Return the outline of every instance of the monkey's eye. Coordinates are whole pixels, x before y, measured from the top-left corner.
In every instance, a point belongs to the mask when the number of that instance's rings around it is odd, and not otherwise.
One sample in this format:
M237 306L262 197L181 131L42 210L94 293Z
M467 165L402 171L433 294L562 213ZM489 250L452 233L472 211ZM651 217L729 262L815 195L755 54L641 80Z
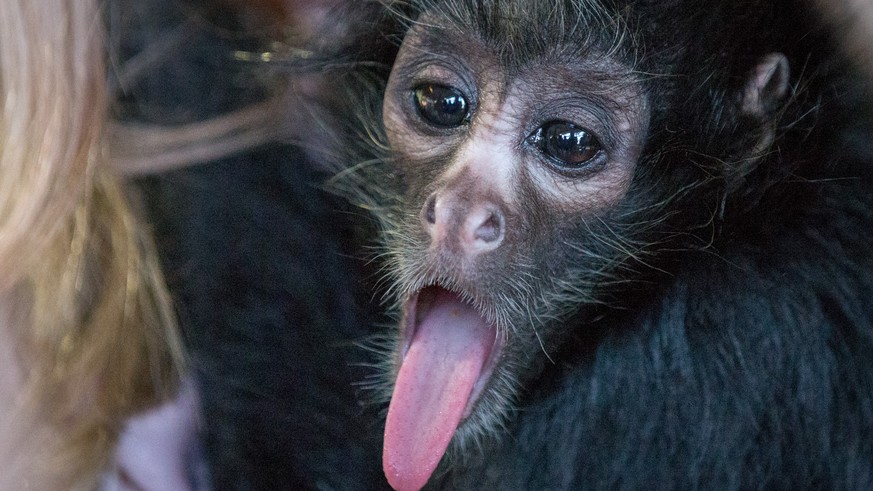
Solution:
M469 115L468 102L461 91L453 87L435 84L424 84L414 88L414 101L421 117L433 126L449 128L458 126L468 121Z
M545 124L532 133L526 140L533 145L560 167L568 169L578 169L583 167L602 152L602 146L595 136L589 131L572 123L561 121L553 121Z

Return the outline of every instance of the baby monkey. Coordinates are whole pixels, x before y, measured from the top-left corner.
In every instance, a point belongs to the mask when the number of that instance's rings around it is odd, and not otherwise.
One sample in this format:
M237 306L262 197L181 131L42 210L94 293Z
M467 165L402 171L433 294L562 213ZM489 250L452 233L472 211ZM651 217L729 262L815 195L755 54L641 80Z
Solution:
M382 463L389 484L400 491L431 487L509 489L643 488L656 482L668 487L864 486L873 474L873 383L872 277L868 238L873 222L868 176L836 152L846 105L837 98L834 40L794 1L592 0L523 1L419 0L387 4L400 21L402 41L385 87L381 120L367 131L376 137L376 164L357 167L364 201L381 223L389 291L397 305L399 327L388 358L384 389L389 398Z

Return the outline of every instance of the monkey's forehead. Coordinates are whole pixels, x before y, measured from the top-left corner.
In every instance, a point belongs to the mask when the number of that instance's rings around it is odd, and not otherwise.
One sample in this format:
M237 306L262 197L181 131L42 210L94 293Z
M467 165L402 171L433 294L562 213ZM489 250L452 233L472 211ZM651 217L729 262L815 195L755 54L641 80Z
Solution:
M475 0L404 0L404 23L414 29L434 31L436 37L453 34L473 37L500 53L505 66L521 65L528 61L559 53L581 57L600 52L642 71L665 73L692 73L704 66L726 73L744 74L750 66L737 60L753 60L770 51L785 51L796 42L797 31L792 14L777 2L758 0L713 1L691 0L497 0L486 2Z
M409 32L428 37L428 46L444 41L457 41L464 38L481 43L500 55L505 66L523 65L527 62L561 54L571 56L599 53L606 54L615 59L630 59L635 51L634 44L637 38L627 34L628 26L620 12L611 12L597 2L561 1L556 2L504 1L487 3L464 0L418 1L419 9L410 16L414 18Z
M542 39L538 42L521 43L510 39L483 35L473 23L466 26L451 21L442 13L424 13L411 27L404 37L402 52L406 61L443 59L450 64L452 59L474 60L479 69L490 67L509 78L539 66L559 67L564 66L566 71L583 73L589 76L596 74L608 78L619 76L629 80L635 66L631 49L617 48L618 41L596 42L590 35L585 39L576 39L567 41ZM550 75L546 80L556 80Z

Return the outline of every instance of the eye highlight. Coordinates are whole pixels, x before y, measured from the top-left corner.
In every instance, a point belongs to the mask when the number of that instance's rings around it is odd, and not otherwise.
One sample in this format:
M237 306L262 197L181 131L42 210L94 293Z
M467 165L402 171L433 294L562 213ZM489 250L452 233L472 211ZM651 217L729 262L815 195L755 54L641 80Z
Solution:
M588 130L569 122L563 121L552 121L544 124L532 133L526 140L530 144L543 153L553 163L561 169L570 170L582 169L603 152L602 145L594 135Z
M450 128L466 123L469 119L469 104L464 94L458 89L454 87L436 84L424 84L414 88L414 102L420 116L427 122L435 127Z

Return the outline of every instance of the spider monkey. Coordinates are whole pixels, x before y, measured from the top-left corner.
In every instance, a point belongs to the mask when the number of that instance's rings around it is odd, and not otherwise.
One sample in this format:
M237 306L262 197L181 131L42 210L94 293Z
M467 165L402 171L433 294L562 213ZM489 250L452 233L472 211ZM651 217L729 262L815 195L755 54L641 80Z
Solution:
M394 35L402 41L383 89L352 100L365 111L374 158L350 171L349 187L379 223L386 288L398 320L384 357L381 392L388 406L383 449L384 474L394 489L552 489L686 487L864 488L873 480L873 275L868 243L873 219L869 163L845 145L845 129L852 120L852 78L838 61L834 39L801 1L743 2L583 0L525 1L413 0L386 4L399 25Z

